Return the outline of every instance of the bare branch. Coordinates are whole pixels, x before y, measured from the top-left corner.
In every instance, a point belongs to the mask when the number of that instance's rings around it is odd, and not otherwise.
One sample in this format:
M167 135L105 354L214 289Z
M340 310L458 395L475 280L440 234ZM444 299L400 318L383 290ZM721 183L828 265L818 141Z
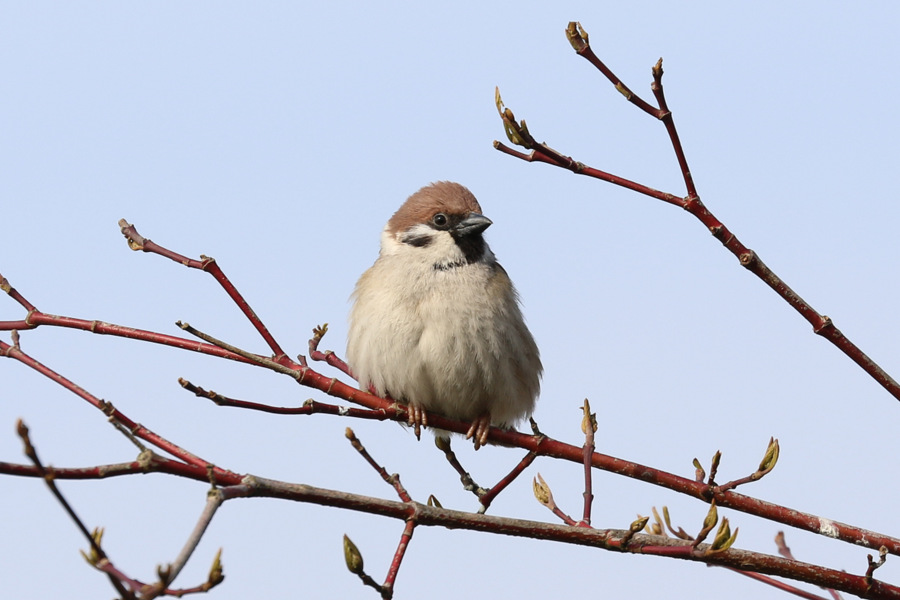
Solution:
M629 101L646 113L662 121L666 128L683 176L687 192L684 197L662 192L603 171L589 167L551 148L546 144L536 142L525 125L525 121L516 122L513 112L504 106L498 90L495 95L495 101L506 133L511 142L531 150L531 154L523 154L495 141L494 147L504 153L529 162L543 162L584 175L619 185L653 198L682 207L700 221L726 249L739 259L741 265L757 276L811 324L814 332L828 340L864 370L893 396L900 401L900 385L837 328L830 318L817 312L766 265L755 252L742 244L729 229L706 208L697 193L671 113L666 104L661 80L663 71L661 60L654 66L652 90L661 107L655 109L630 91L591 51L587 34L578 22L569 23L566 35L578 54L582 55L598 68Z

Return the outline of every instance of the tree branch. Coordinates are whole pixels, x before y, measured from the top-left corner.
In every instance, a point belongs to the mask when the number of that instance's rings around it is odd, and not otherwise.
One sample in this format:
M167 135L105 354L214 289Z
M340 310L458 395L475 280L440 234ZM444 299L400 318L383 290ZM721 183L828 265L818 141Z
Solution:
M585 58L606 76L626 99L647 114L662 121L666 128L684 179L687 195L683 197L659 191L606 172L586 166L542 143L537 143L528 130L524 120L516 122L513 112L504 106L497 89L495 99L507 136L512 143L532 151L528 154L518 152L494 140L494 147L504 153L528 162L542 162L624 187L645 195L683 208L700 221L726 249L739 259L740 264L765 283L812 325L814 333L828 340L873 378L894 397L900 401L900 385L836 327L830 318L817 312L766 265L755 252L740 242L732 232L707 209L698 195L672 115L666 103L662 83L662 59L653 67L653 81L651 88L660 108L653 107L635 95L591 50L587 34L578 22L569 22L567 36L577 53Z

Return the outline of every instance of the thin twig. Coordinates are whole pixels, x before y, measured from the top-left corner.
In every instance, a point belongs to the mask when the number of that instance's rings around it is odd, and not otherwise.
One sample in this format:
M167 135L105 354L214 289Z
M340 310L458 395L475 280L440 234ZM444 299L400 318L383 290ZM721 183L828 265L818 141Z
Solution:
M783 531L779 531L775 537L775 543L779 554L790 560L796 560L792 553L790 548L786 545L785 535ZM833 589L825 588L833 600L842 600L842 596L838 592Z
M199 397L208 399L219 406L231 407L283 415L298 415L327 414L374 420L386 420L390 418L387 412L383 409L372 410L321 403L308 398L301 407L290 407L276 406L231 398L193 384L187 380L179 378L179 383L183 388Z
M590 526L591 522L591 513L594 496L592 490L592 471L591 458L595 450L594 435L598 427L596 414L590 412L590 405L588 399L585 398L583 408L582 429L585 436L585 442L583 448L584 474L584 490L583 494L584 502L582 519L579 523L580 526Z
M321 340L328 330L328 323L313 329L313 336L308 343L310 358L315 361L323 361L347 375L355 380L357 379L353 374L348 364L337 356L333 351L327 350L323 352L318 350L318 346Z
M24 444L24 453L32 462L34 466L44 480L51 492L56 498L89 543L93 552L101 559L109 560L107 556L100 546L95 538L75 512L73 508L59 490L54 481L55 477L52 468L48 469L41 462L31 441L28 428L20 418L16 425L17 433Z
M382 589L382 598L387 599L392 598L394 587L400 566L410 543L416 524L415 520L411 518L407 520L399 542L384 582L381 587Z
M798 588L769 576L757 573L747 571L731 567L723 567L742 575L761 582L793 595L810 600L829 600L826 598Z
M220 506L227 500L239 497L247 497L250 493L250 487L243 484L239 484L221 488L213 488L207 494L207 501L195 526L175 560L171 563L166 571L170 581L174 581L192 555Z
M529 466L534 462L538 455L530 451L523 457L511 471L483 494L479 496L479 501L481 505L478 512L484 514L495 497L507 487Z
M388 475L386 469L376 461L365 448L355 434L352 429L348 427L345 431L345 435L355 450L372 466L385 482L393 487L402 501L407 502L413 502L407 491L401 483L398 474Z

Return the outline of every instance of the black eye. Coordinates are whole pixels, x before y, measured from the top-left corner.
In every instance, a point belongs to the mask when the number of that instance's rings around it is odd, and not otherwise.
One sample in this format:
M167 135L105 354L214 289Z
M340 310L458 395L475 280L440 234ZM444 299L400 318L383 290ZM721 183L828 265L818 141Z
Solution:
M438 213L433 216L432 221L437 227L443 227L447 225L448 221L447 216L443 213Z

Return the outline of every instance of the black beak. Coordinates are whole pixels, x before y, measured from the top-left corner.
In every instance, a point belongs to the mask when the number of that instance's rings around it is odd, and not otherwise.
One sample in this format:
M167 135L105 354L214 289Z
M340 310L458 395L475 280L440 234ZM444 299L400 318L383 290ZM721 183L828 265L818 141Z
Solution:
M462 237L476 235L481 233L491 225L492 221L488 218L478 213L472 212L464 219L457 224L453 229L454 235Z

